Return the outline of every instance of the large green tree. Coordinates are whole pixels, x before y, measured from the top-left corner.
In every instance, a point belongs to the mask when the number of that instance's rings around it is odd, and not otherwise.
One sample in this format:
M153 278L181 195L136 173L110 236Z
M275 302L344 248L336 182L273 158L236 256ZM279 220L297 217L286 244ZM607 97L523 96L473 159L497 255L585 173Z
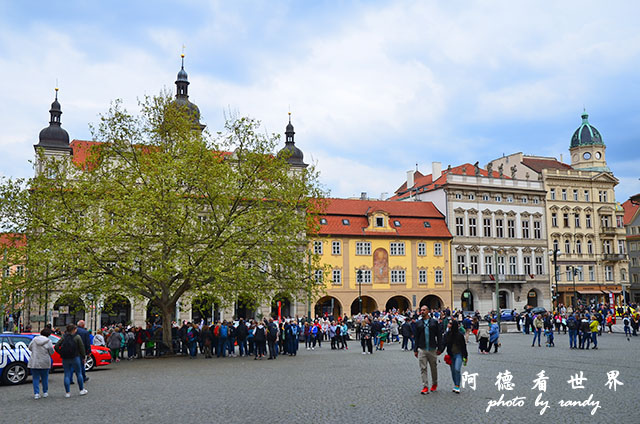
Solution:
M161 311L165 329L169 329L178 299L187 294L205 294L229 301L243 295L259 302L278 292L294 297L316 288L309 279L307 237L317 229L314 218L323 202L314 201L323 195L314 168L292 170L284 156L275 154L280 137L262 132L257 121L246 118L229 119L223 130L212 136L195 125L189 110L176 104L167 94L141 100L139 114L129 114L117 100L92 128L94 141L82 155L77 153L73 162L67 158L38 157L37 164L40 172L29 181L4 181L1 189L4 229L25 233L28 241L26 251L28 273L23 284L30 294L36 294L55 287L86 294L124 293L147 299ZM163 331L164 342L170 347L171 331Z

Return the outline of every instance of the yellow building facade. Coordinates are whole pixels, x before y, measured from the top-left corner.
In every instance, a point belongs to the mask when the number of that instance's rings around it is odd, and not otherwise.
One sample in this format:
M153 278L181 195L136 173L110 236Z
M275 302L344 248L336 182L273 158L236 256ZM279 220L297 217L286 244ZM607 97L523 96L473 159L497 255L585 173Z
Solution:
M451 306L451 235L448 231L444 217L430 202L404 202L339 199L329 199L327 210L320 218L320 231L318 237L312 240L310 248L319 259L319 264L314 271L315 282L324 286L324 293L315 301L315 316L353 315L393 309L404 311L408 309L414 310L424 303L434 309Z

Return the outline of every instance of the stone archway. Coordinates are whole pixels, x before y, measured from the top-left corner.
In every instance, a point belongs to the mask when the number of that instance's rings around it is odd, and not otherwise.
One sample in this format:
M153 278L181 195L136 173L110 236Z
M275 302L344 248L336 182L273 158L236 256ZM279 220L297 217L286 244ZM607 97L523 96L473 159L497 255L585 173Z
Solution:
M421 299L419 306L427 305L431 310L437 309L441 309L443 304L443 302L441 298L436 295L427 295Z
M539 302L540 298L538 291L535 289L530 289L527 295L527 305L531 307L535 307L539 306Z
M410 300L405 297L406 296L397 295L392 297L387 301L385 306L385 310L389 311L395 308L398 311L403 314L404 314L407 309L411 309L411 304Z
M57 317L53 315L53 327L58 328L62 328L71 323L76 324L80 320L84 320L86 310L85 305L80 296L73 294L64 294L56 300L53 306L54 315L57 311Z
M100 322L101 326L116 324L121 324L125 325L131 322L131 302L123 295L115 293L116 294L109 295L105 300L101 309Z
M342 315L342 306L340 302L337 298L330 296L324 296L317 301L315 307L315 316L333 316L334 319L336 319Z
M361 296L362 302L362 314L370 314L378 309L377 302L373 298L369 296L365 295ZM360 311L360 306L359 299L357 296L353 302L352 301L351 308L351 315L357 315Z

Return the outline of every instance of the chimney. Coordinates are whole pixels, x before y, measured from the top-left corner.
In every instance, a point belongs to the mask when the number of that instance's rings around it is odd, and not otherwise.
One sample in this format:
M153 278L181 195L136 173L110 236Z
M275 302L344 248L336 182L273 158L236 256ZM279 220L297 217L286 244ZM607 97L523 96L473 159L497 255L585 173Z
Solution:
M563 154L560 154L560 162L563 163Z
M432 162L432 181L434 181L442 175L442 166L441 162Z
M407 189L411 189L414 185L414 172L416 171L410 170L408 171L407 172Z
M360 200L367 200L367 192L361 192Z

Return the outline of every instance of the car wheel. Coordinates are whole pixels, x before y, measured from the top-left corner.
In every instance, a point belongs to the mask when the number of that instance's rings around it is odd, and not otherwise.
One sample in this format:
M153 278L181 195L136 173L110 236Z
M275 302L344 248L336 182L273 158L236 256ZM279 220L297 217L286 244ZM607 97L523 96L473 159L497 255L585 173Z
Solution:
M84 365L85 367L85 371L91 371L94 367L95 369L95 359L93 355L90 355L86 360Z
M3 382L7 384L16 385L20 384L26 381L28 374L28 370L26 364L19 362L14 362L6 366L2 378Z

